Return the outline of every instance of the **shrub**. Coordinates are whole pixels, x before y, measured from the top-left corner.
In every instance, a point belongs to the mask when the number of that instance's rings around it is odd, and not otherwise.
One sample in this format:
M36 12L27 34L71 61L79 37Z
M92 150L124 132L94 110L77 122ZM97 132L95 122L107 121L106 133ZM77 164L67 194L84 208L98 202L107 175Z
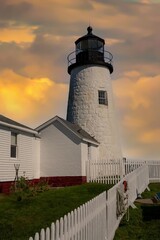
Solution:
M49 189L49 187L47 181L43 180L42 179L39 183L32 185L30 182L26 177L22 176L21 177L20 176L16 182L11 186L11 191L15 196L17 201L21 201L37 195L38 193L43 192Z

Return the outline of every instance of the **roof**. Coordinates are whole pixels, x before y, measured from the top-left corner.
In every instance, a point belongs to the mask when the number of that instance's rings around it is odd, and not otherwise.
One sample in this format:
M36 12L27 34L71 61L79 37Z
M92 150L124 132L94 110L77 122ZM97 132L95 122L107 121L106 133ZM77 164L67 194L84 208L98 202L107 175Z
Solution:
M22 124L13 120L2 115L0 115L0 125L10 128L14 128L20 130L20 131L25 132L31 133L36 135L38 134L34 129L30 128L29 127Z
M98 143L98 141L88 133L84 130L77 124L74 124L61 118L60 118L64 123L65 124L71 129L80 135L84 138L89 139L87 140L96 141L94 142Z
M92 28L90 25L87 29L88 33L85 35L77 39L75 42L76 45L81 41L89 39L96 39L104 43L102 44L106 44L105 43L104 39L101 38L97 36L92 33Z
M79 126L78 124L74 124L66 120L63 120L65 119L58 117L60 116L56 116L54 117L41 125L35 129L35 130L39 132L46 128L50 125L55 121L57 120L62 124L76 135L81 139L85 141L93 143L97 145L99 145L99 142L93 137Z

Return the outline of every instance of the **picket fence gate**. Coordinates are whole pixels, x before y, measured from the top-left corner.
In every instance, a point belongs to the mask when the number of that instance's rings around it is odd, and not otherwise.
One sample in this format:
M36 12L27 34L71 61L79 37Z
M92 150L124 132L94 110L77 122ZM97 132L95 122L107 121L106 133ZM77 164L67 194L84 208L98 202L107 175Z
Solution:
M69 213L59 220L56 221L56 223L52 223L50 228L45 229L41 229L40 233L36 233L34 237L30 237L29 240L112 240L123 216L123 214L117 218L117 211L116 213L117 205L117 190L122 184L125 179L128 183L129 188L128 191L128 206L134 202L137 197L137 193L142 193L147 187L149 183L148 165L143 165L138 168L129 174L110 189L106 192L104 192L88 202L84 204L70 213Z

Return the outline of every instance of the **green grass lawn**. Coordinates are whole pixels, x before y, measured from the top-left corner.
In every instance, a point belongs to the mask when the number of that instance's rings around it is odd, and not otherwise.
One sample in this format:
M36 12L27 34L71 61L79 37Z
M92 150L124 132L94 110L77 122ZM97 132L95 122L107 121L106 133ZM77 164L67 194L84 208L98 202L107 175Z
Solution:
M128 223L126 220L125 215L116 233L114 240L160 240L160 219L156 220L153 219L148 221L144 220L143 215L141 204L136 204L137 208L138 209L131 209L130 207L130 219ZM160 183L155 183L149 185L151 191L147 191L147 190L142 194L143 198L151 198L158 192L160 192ZM160 211L158 209L159 213L160 215Z
M69 187L57 189L51 189L47 191L40 193L34 197L28 198L22 201L17 202L15 197L11 195L7 196L0 194L0 240L28 240L29 237L34 235L36 231L39 232L41 228L49 227L51 223L55 221L66 214L102 192L109 189L112 185L98 184L91 184L86 184L78 186Z

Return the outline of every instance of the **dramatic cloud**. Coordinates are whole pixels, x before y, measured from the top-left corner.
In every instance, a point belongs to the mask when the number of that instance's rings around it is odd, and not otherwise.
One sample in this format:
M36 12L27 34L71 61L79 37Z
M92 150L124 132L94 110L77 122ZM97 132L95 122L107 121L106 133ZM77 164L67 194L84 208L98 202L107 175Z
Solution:
M159 92L160 86L160 75L152 77L143 76L138 72L135 71L131 72L124 73L123 77L113 83L116 98L116 102L119 113L121 125L121 133L123 136L123 150L127 157L131 155L137 158L146 158L150 159L155 158L159 158L159 150L160 140L158 136L160 132L160 126L159 122L160 116L159 108L160 96Z
M0 42L17 42L15 43L33 42L35 37L33 33L31 32L35 29L34 28L26 26L16 26L18 27L10 28L11 27L5 28L0 28Z
M28 124L32 122L32 126L36 127L38 124L42 123L42 120L47 120L47 117L52 117L58 113L65 116L64 112L66 111L66 100L68 89L67 85L63 84L58 84L54 82L47 78L32 79L21 76L16 74L10 70L5 70L0 73L0 102L4 104L0 104L0 113L5 114L10 117L17 120L28 123Z
M105 39L106 45L106 49L112 53L114 57L113 63L114 67L114 71L112 75L113 83L119 117L119 123L121 127L121 136L124 155L132 157L151 158L159 158L159 137L158 137L160 126L159 121L160 117L158 111L160 80L159 74L160 52L159 45L160 39L159 28L160 22L159 13L160 1L152 0L78 0L74 1L70 0L61 1L57 0L48 0L44 1L36 0L0 0L0 99L2 104L0 106L0 112L5 115L30 126L35 126L53 116L57 114L65 117L66 113L68 86L70 77L67 72L67 55L71 52L75 50L74 42L79 37L86 34L86 29L90 23L95 34Z

